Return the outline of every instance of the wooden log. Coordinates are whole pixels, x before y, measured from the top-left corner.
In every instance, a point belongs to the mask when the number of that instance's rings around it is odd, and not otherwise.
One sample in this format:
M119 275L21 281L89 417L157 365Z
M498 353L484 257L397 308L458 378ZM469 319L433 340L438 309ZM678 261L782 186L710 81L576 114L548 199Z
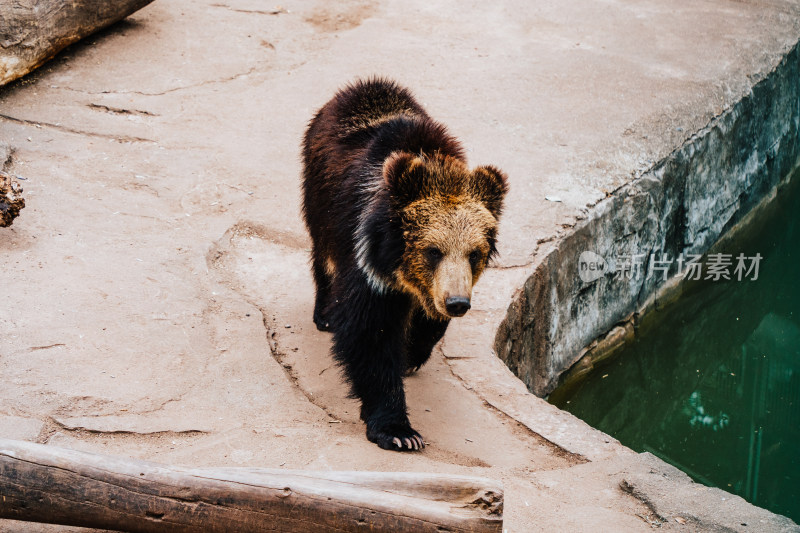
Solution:
M476 477L413 473L358 472L326 472L248 468L183 468L124 458L118 458L0 438L0 518L135 532L245 532L266 531L304 532L406 531L421 532L502 532L503 491L500 483Z
M124 18L154 0L74 0L70 1L56 0L2 0L0 4L0 86L5 84L30 72L44 63L65 47L91 34Z

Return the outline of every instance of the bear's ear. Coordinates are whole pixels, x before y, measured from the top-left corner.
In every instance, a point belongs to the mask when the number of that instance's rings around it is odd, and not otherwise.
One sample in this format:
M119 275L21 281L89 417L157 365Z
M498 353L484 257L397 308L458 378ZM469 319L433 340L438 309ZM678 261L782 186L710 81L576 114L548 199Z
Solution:
M499 218L502 211L504 197L508 191L508 184L507 179L504 173L495 167L491 166L480 166L474 170L471 177L469 186L470 192L473 196L482 201L495 218Z
M420 197L422 192L424 167L422 160L417 156L407 152L393 152L385 161L383 167L383 176L386 184L391 192L396 204L402 206L408 205Z

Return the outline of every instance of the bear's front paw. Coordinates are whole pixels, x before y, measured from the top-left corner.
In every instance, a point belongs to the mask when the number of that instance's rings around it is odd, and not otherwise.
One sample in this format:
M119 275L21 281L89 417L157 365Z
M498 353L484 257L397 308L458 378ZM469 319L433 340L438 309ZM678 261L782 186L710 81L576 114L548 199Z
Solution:
M382 449L398 451L413 451L420 450L425 447L422 437L417 431L407 425L392 424L387 426L379 428L367 428L367 439L375 443Z

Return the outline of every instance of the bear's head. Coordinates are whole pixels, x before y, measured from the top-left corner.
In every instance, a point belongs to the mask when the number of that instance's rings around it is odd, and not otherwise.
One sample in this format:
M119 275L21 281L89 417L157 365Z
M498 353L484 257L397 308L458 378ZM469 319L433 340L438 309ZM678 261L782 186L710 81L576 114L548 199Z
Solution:
M505 175L493 166L482 166L470 171L462 161L453 157L437 154L430 156L396 151L383 164L383 175L390 194L393 209L401 222L404 251L395 274L396 283L405 291L416 296L428 316L439 320L462 316L470 309L472 289L496 251L496 237L499 217L508 187Z

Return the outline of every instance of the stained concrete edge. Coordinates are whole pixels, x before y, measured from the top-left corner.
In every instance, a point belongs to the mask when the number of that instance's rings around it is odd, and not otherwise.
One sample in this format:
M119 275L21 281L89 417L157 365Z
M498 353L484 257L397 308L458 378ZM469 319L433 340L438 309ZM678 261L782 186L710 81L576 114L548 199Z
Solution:
M691 530L708 531L757 531L761 533L774 533L796 531L800 528L789 518L769 512L723 490L696 483L685 473L646 451L635 458L609 462L621 470L620 488L645 503L662 522L682 524Z
M646 277L651 254L665 254L674 260L682 254L702 255L776 187L795 168L800 152L800 85L800 47L796 42L772 73L754 85L749 93L650 170L589 210L589 215L542 260L511 305L495 337L495 352L534 393L544 397L556 388L560 376L579 360L584 348L636 312L669 281L658 276ZM583 281L578 272L579 256L589 250L606 260L605 274L595 280ZM617 259L642 255L638 275L616 276ZM667 279L677 274L678 262L673 260Z

